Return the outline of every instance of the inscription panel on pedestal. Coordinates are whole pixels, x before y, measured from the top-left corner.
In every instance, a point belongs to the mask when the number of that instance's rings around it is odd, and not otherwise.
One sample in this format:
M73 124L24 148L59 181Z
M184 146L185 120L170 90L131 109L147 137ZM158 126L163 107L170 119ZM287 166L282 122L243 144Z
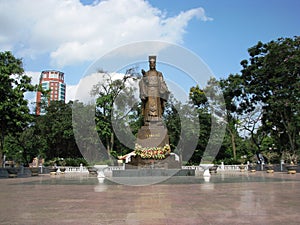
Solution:
M153 127L149 126L144 126L138 131L137 138L137 144L141 145L143 147L162 147L169 143L169 138L167 133L167 129L163 126L157 126Z

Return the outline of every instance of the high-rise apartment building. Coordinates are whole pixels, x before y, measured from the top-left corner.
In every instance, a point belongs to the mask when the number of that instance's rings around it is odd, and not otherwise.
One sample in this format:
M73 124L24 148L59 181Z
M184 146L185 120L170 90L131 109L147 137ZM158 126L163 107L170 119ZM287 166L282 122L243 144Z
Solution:
M45 108L44 110L43 105L49 105L51 101L64 101L65 103L66 89L66 85L64 82L64 73L59 71L51 70L47 70L41 72L39 84L40 84L43 90L50 90L49 94L48 94L44 96L41 92L37 92L36 101L37 102L36 113L37 115L44 114L45 112Z

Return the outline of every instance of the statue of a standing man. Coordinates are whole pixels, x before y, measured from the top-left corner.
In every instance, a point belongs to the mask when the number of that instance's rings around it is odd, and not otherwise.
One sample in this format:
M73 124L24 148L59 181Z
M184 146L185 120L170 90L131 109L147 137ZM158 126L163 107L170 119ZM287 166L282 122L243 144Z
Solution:
M146 73L143 69L142 72L143 76L139 84L140 90L140 97L142 101L142 114L144 117L144 121L145 125L149 125L150 122L157 122L161 121L165 105L170 93L164 80L162 73L156 70L156 56L149 56L149 66L150 68Z

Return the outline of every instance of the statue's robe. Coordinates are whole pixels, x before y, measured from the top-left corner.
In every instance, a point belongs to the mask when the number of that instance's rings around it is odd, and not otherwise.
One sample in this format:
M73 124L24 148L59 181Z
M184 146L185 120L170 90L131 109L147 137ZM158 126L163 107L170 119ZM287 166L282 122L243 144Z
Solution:
M144 121L145 123L153 121L160 121L162 117L165 105L165 103L167 100L169 96L169 92L166 85L161 72L154 70L148 70L143 76L139 84L140 88L140 97L142 101L142 114L144 117Z

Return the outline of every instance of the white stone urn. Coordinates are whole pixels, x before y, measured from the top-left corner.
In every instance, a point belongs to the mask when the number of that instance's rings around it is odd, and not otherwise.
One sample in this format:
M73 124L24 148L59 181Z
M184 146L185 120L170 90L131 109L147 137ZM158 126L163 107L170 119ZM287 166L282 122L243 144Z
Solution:
M94 168L98 169L97 170L97 177L100 178L105 178L104 170L109 167L107 166L109 165L94 165Z
M211 175L209 169L214 166L214 164L202 163L201 162L199 166L204 169L203 177L210 177Z

